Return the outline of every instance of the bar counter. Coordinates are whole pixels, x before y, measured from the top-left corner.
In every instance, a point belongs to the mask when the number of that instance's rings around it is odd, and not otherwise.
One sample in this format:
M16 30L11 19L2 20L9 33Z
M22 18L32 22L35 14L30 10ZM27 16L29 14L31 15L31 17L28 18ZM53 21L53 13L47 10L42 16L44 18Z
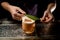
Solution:
M24 34L22 28L20 27L22 27L21 23L16 22L18 23L14 22L16 23L11 23L14 21L0 21L0 40L55 40L56 38L56 34L54 29L53 31L51 30L55 28L53 27L59 26L60 22L59 21L57 22L53 22L51 23L52 25L50 29L51 31L47 34L43 34L43 32L41 32L42 27L43 29L43 24L41 23L36 23L35 33L34 31L33 35L28 35ZM1 22L2 22L2 23L1 24ZM45 25L46 25L46 24L45 23Z

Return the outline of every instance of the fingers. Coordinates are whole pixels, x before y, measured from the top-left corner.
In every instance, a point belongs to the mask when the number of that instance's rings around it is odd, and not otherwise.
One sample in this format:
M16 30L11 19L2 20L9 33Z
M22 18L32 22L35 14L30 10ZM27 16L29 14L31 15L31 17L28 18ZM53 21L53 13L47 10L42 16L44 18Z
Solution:
M49 22L53 19L50 17L50 18L46 17L46 20L43 22Z
M53 15L50 13L49 13L47 18L45 22L49 22L53 20Z
M12 14L12 18L15 20L19 20L17 21L21 20L23 15L22 14L14 13L16 14Z
M41 18L45 18L47 15L48 14L47 11L45 11L43 17Z
M50 17L51 18L45 17L42 21L42 18L40 18L41 20L41 22L49 22L53 19Z
M45 17L40 18L41 20L41 22L49 22L53 20L53 15L50 13L49 13L45 15Z
M20 8L15 6L13 6L10 11L11 14L13 19L16 20L20 20L22 17L23 16L27 13Z
M20 17L14 17L14 21L15 20L21 21L23 19Z
M45 18L40 18L40 20L41 22L45 21Z
M16 17L21 17L25 15L17 13L13 15Z
M18 11L22 13L22 14L26 14L26 12L22 10L22 9L18 7Z
M43 21L47 18L44 18L48 15L47 11L45 11L42 18L39 19L42 21Z

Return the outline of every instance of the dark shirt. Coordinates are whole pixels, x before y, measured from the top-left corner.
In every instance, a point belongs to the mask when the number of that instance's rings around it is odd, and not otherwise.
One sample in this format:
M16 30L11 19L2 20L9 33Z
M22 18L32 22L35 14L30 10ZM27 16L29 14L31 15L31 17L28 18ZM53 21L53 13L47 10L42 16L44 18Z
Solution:
M60 0L56 0L56 8L54 12L53 13L54 16L56 20L60 20Z
M56 2L54 0L1 0L0 2L6 1L6 2L10 3L12 5L20 7L29 14L39 17L39 18L42 17L44 12L47 9L48 4ZM1 12L3 11L1 6ZM5 15L7 14L4 12ZM4 11L5 11L5 10Z

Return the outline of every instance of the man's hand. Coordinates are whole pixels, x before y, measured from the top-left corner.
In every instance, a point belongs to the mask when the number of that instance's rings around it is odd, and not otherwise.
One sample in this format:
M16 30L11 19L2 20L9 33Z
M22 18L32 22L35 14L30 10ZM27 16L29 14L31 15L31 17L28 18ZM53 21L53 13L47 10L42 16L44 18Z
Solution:
M42 18L40 18L41 22L51 22L53 20L53 16L51 12L47 10L44 12L44 14Z
M1 5L3 8L11 13L13 19L18 20L20 20L25 13L25 11L24 11L19 7L11 5L7 2L2 2Z
M16 20L21 20L22 19L22 15L23 17L25 13L21 8L15 6L11 6L9 7L9 11L11 14L13 19Z

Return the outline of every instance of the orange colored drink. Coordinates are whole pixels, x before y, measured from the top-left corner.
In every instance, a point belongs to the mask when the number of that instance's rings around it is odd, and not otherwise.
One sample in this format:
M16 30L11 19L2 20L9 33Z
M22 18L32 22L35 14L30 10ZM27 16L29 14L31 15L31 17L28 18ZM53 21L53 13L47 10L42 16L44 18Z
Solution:
M24 32L24 33L28 34L32 34L34 32L35 28L35 21L27 17L24 17L22 20L22 29Z

